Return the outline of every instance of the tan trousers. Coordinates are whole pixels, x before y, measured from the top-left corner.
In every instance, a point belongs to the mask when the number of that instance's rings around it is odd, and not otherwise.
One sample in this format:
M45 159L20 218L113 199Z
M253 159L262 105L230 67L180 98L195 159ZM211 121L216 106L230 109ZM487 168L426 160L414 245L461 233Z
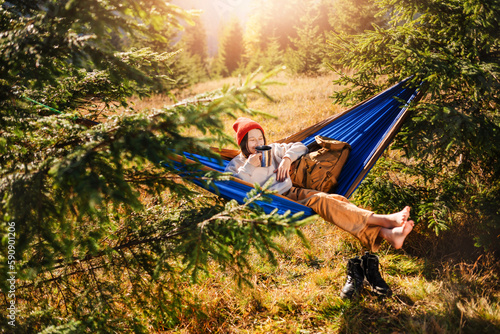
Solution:
M368 218L374 213L358 207L350 202L343 196L335 194L330 194L310 189L292 187L288 192L284 194L287 197L311 208L325 220L348 232L360 240L363 245L374 252L378 251L382 238L378 237L381 226L375 226L367 225Z

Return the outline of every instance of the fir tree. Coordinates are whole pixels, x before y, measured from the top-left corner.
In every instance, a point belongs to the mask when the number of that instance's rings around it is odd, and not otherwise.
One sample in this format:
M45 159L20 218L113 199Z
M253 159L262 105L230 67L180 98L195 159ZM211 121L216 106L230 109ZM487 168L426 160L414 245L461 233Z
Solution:
M304 74L316 74L320 71L324 56L325 44L324 37L319 31L319 26L315 24L314 18L310 14L301 18L302 26L297 27L297 31L298 37L291 39L293 48L290 48L287 52L287 65L293 73Z
M6 317L0 319L1 327L19 333L49 332L54 333L93 333L162 331L175 325L176 314L195 300L184 293L184 286L198 279L206 272L210 261L244 281L249 270L247 257L252 247L273 262L273 236L294 232L299 217L282 216L249 209L253 201L265 198L265 191L259 188L252 192L247 203L223 202L217 197L200 196L200 190L179 178L175 159L182 159L185 151L212 156L209 145L223 146L232 140L223 130L223 118L233 117L233 111L252 112L246 106L247 94L262 93L269 77L257 82L253 76L239 87L227 87L191 101L182 101L172 106L151 112L127 109L129 96L150 94L176 78L169 77L168 61L176 54L154 52L162 42L166 48L170 41L161 33L178 25L180 19L190 19L190 15L167 2L157 1L109 0L67 1L33 1L1 2L0 13L0 180L1 216L0 285L4 294L0 307L7 310L10 272L16 272L17 326L10 326ZM201 171L196 164L185 167L184 178L201 177L207 185L220 176ZM15 233L14 255L8 252L8 233ZM200 132L189 136L188 130L196 129ZM186 308L197 314L195 304ZM122 105L118 115L113 105ZM155 42L145 49L147 41Z
M174 46L182 50L173 66L179 71L176 72L177 83L183 81L186 86L206 80L211 75L208 66L208 51L206 31L200 16L196 16L193 20L193 25L188 25L185 29L180 42Z
M294 38L297 36L294 28L302 15L306 12L313 0L302 1L294 0L278 0L274 1L258 0L254 0L254 10L249 20L250 28L253 32L253 40L258 41L260 50L265 50L272 37L276 38L279 42L281 50L286 50L291 43L289 37Z
M259 68L265 71L270 71L284 65L284 52L281 50L279 42L277 38L271 38L271 42L267 46L266 50L261 51L257 49L254 53L250 53L248 49L245 54L243 60L245 66L244 70L249 73L258 70Z
M186 51L191 55L197 55L205 63L208 57L207 34L201 18L198 15L194 20L193 18L194 25L187 26L184 34L183 39Z
M228 76L232 74L240 65L244 53L243 32L240 22L236 17L233 17L223 32L220 40L219 55L219 61L222 66L222 74Z
M389 203L399 205L412 202L420 223L425 223L429 230L439 233L457 225L463 225L476 239L476 244L498 250L500 225L500 214L497 204L500 200L500 170L498 160L500 156L500 119L499 115L500 89L500 33L498 29L500 14L499 3L490 1L382 1L378 4L395 13L387 28L380 27L357 36L337 35L333 41L337 69L353 70L351 75L344 74L335 82L349 87L333 94L337 102L357 102L400 80L410 77L413 84L421 84L426 98L414 110L411 118L395 142L395 147L404 149L406 159L401 162L386 160L383 170L371 174L370 181L365 183L360 193L366 204L378 210L387 210ZM402 175L401 179L412 179L416 182L396 186L385 177L389 168ZM376 198L364 194L378 193ZM403 200L397 204L396 198Z
M275 68L284 64L283 58L284 52L280 48L279 40L275 37L271 37L269 42L265 51L265 56L261 65L265 71L269 71Z
M294 73L316 72L324 56L324 47L320 47L324 34L331 30L330 19L333 4L330 0L284 1L262 1L256 0L254 10L247 23L245 34L245 59L248 69L253 69L259 66L267 67L269 62L278 63L272 59L276 59L286 52L286 62ZM304 48L313 46L313 50L308 51ZM303 67L311 66L311 68L303 69ZM275 46L279 46L278 53ZM306 57L313 57L306 61Z
M381 10L377 5L377 1L369 0L335 0L332 10L332 14L330 18L330 22L334 30L338 33L357 34L362 33L367 30L372 30L374 29L373 25L382 26L386 23L387 18L379 14Z
M315 22L319 28L319 33L324 34L328 32L332 31L333 27L331 23L333 15L335 10L334 8L336 1L328 0L321 0L313 6L315 12L317 16Z

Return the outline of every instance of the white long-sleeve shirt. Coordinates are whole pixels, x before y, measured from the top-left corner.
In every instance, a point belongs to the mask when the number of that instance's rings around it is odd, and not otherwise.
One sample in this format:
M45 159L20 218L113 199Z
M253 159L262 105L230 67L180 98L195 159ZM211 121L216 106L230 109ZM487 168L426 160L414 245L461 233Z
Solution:
M277 191L280 195L289 190L292 186L292 182L289 176L282 182L278 182L276 179L276 173L273 172L278 168L281 161L286 157L290 158L291 162L293 162L309 151L306 146L300 142L295 143L286 144L280 143L275 143L268 145L272 147L272 162L270 167L256 167L248 162L247 158L241 153L230 161L230 163L225 167L225 172L229 172L236 177L252 184L257 183L262 186L270 179L274 179L269 189Z

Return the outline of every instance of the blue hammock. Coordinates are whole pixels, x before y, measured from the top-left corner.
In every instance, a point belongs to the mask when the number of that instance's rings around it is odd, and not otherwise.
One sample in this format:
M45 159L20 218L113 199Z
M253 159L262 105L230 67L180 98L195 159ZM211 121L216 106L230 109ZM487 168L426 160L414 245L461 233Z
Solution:
M329 118L298 133L279 141L280 142L301 142L307 145L313 142L315 135L319 135L350 143L352 149L348 160L344 166L338 181L338 187L334 192L349 198L365 177L399 130L408 114L408 109L410 102L418 100L420 96L418 87L410 87L406 79L381 93L361 103L350 109ZM288 211L292 213L304 212L305 216L315 215L314 211L308 207L280 195L272 195L270 203L261 201L257 203L264 211L268 213L276 209L282 214ZM240 180L235 179L230 181L219 181L215 182L217 189L207 189L227 199L234 199L242 204L247 194L253 186ZM216 160L199 155L186 153L186 158L199 162L210 169L223 172L229 161L224 159L222 164ZM202 185L200 181L194 180L195 184Z

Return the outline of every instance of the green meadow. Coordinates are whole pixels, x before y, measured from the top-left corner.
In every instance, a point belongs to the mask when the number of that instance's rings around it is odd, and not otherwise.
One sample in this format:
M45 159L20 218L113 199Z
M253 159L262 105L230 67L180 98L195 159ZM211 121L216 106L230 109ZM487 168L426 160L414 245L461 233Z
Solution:
M297 237L279 237L277 241L280 251L276 253L277 265L273 266L256 254L251 257L252 276L250 285L239 286L229 272L224 271L214 264L207 275L196 284L185 287L205 315L193 318L189 312L174 329L165 332L172 333L495 333L500 332L500 290L498 284L498 263L493 256L475 256L470 253L472 241L458 228L452 232L433 236L430 243L425 226L417 225L401 250L395 250L385 243L378 253L381 273L393 292L391 297L382 299L371 292L367 285L359 298L351 301L340 299L340 291L346 281L346 265L349 258L364 254L358 240L319 217L301 229L309 244L305 244ZM278 140L343 110L343 108L333 104L329 97L335 88L331 81L337 77L332 75L313 77L290 76L283 74L275 78L280 84L269 87L268 92L273 98L273 102L263 98L251 99L249 106L267 114L254 117L268 130L269 141ZM238 77L197 84L180 95L185 98L229 84L238 84ZM133 102L137 108L159 108L174 103L167 97L159 95ZM232 133L232 119L226 119L226 132ZM398 152L390 150L384 154L389 157L398 157ZM355 193L352 199L355 203L361 199ZM450 242L450 237L461 241Z

